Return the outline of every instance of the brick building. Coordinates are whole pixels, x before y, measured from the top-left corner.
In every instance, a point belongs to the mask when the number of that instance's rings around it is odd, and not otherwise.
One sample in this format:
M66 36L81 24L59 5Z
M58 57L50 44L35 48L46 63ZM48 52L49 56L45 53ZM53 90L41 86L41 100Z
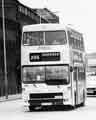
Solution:
M13 94L20 93L21 91L21 80L20 63L20 53L21 37L22 27L23 25L34 24L41 23L39 22L46 23L59 23L59 17L57 16L47 9L32 9L22 4L17 0L4 0L4 4L5 18L5 36L6 48L6 52L7 70L7 77L8 83L7 87L8 91L8 94ZM4 75L5 77L4 68L4 48L3 35L2 30L3 32L2 19L2 0L0 0L0 96L5 96L5 84Z

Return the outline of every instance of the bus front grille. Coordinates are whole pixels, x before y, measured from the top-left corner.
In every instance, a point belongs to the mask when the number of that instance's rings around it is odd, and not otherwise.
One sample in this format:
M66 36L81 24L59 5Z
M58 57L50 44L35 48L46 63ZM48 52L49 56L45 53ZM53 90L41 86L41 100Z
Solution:
M60 105L63 104L63 94L61 93L37 93L35 94L31 94L29 95L30 99L28 102L31 104L29 105L41 105L43 103L52 103L52 105L56 105L56 104ZM58 98L56 98L57 96ZM60 97L61 98L59 98L59 97Z
M61 93L37 93L35 94L30 94L30 99L40 99L49 98L53 98L54 100L55 96L63 96L63 94Z

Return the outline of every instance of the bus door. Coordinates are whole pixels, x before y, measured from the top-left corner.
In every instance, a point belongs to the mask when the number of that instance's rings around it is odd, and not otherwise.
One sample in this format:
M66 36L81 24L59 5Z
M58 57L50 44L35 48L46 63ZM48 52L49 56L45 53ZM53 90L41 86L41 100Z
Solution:
M78 83L78 67L74 67L73 76L74 89L74 95L75 105L79 104L78 103L78 95L79 97L78 92L79 92Z

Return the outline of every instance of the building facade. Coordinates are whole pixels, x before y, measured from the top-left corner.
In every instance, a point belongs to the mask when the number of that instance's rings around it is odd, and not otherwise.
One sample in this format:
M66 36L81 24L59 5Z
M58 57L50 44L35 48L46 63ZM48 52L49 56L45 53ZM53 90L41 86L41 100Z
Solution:
M21 39L22 27L23 25L36 24L41 23L39 22L46 23L59 23L59 17L55 15L50 11L48 9L44 9L40 10L41 9L35 9L35 10L23 5L17 0L4 0L4 14L5 20L4 18L5 24L5 39L6 47L5 45L6 53L6 60L7 70L6 68L7 74L7 80L8 82L7 87L8 95L12 94L21 93L21 72L20 61L21 61L20 57L20 53ZM2 24L3 22L2 17L3 19L2 8L2 0L0 0L0 96L5 96L5 82L4 61L4 47L3 30L3 26ZM50 14L46 16L46 14ZM43 13L44 11L44 15Z

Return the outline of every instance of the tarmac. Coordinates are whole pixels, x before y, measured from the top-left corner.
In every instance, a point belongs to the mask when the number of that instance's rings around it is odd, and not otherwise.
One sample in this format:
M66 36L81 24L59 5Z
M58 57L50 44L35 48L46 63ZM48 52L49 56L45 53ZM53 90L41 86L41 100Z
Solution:
M22 95L20 94L16 94L14 95L8 95L8 98L6 100L6 96L0 97L0 102L8 101L12 100L21 99L22 97Z

